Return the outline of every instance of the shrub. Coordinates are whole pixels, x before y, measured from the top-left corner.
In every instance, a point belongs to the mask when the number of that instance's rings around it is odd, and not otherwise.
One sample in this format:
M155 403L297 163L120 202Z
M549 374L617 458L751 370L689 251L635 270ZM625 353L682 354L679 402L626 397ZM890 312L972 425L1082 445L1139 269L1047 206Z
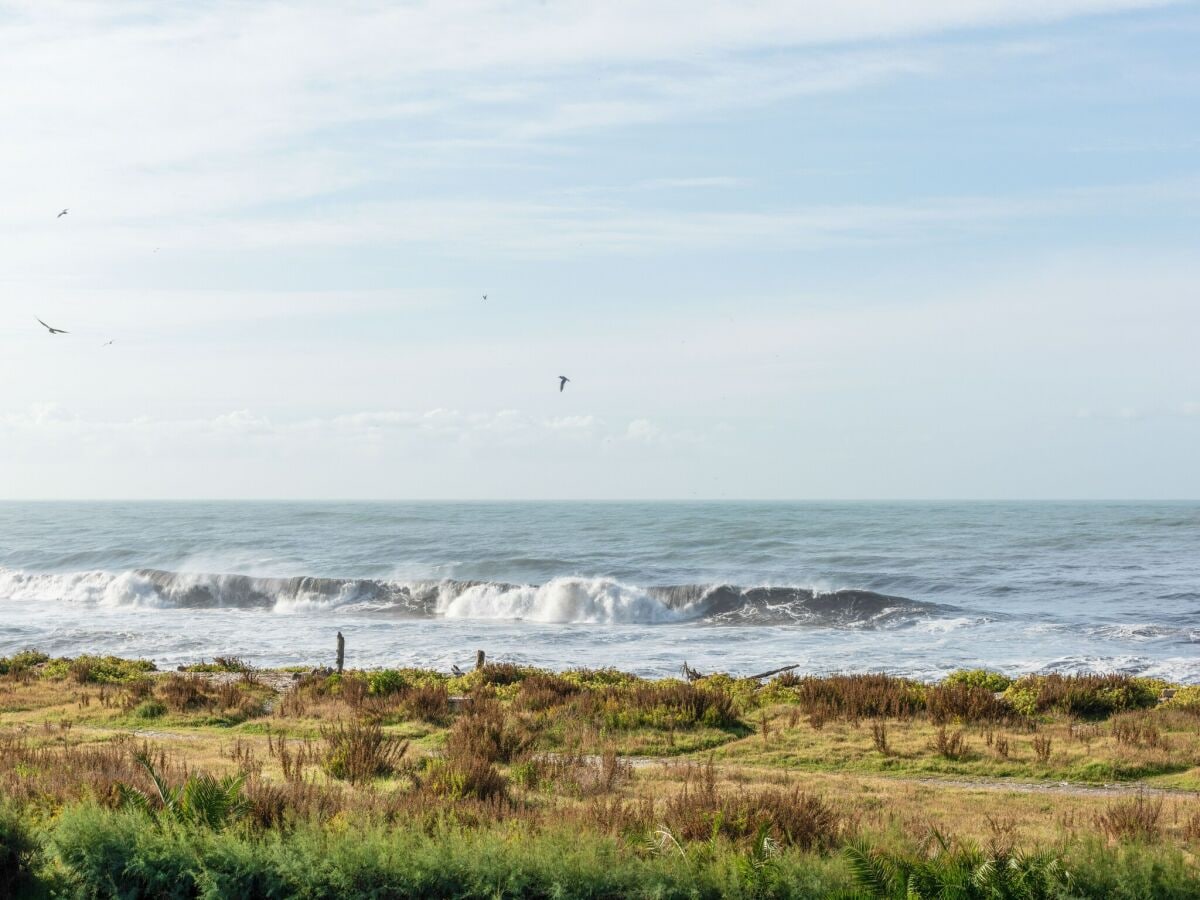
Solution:
M153 786L153 791L145 791L123 783L117 785L121 806L143 812L156 812L174 822L218 830L227 827L245 814L251 806L242 791L244 775L232 775L217 779L205 773L191 773L180 785L172 786L155 769L147 757L139 756L138 761L144 768Z
M973 845L952 843L935 832L931 851L895 852L869 848L861 844L849 845L842 852L862 896L884 900L912 898L954 897L963 900L1015 900L1075 896L1070 890L1072 879L1058 858L1049 853L1026 854L1005 847L984 852Z
M1032 746L1039 762L1044 764L1048 762L1052 751L1052 742L1050 737L1042 735L1036 735L1032 741Z
M148 660L131 660L113 656L102 657L85 655L74 658L60 658L49 661L45 666L44 673L47 677L60 679L70 677L80 684L90 683L123 684L140 679L148 672L157 670L155 664Z
M994 692L987 688L962 682L953 682L929 687L925 693L926 712L933 724L943 724L953 722L976 723L994 723L1013 719L1013 710L1005 701L996 698Z
M207 705L209 698L205 691L205 682L197 677L172 674L163 679L160 683L158 689L160 694L168 707L177 712L183 712Z
M321 733L326 745L322 766L330 776L356 784L375 777L391 775L395 772L408 747L408 742L384 733L378 721L366 722L352 720L349 724L339 723L333 726L322 726Z
M1047 675L1033 675L1025 676L1012 683L1005 693L1005 699L1020 713L1027 716L1053 711L1083 718L1101 718L1120 711L1151 707L1157 704L1159 693L1148 680L1121 675L1064 675L1054 673Z
M31 869L38 847L26 824L26 818L15 809L5 805L0 807L0 897L19 897L31 880Z
M155 719L161 717L166 714L167 710L166 706L158 700L152 699L144 701L133 710L133 717L140 719Z
M406 715L428 722L439 722L447 716L449 711L449 693L444 683L422 684L411 687L404 693L402 702Z
M1154 718L1154 713L1143 712L1139 713L1122 713L1112 717L1111 723L1112 733L1118 744L1136 747L1167 749L1167 742L1163 737Z
M950 732L943 726L935 733L932 743L933 749L945 759L958 760L967 755L968 749L963 731Z
M19 674L49 660L49 655L36 650L29 649L18 652L9 657L0 657L0 675Z
M492 763L482 757L466 755L431 761L427 769L427 779L425 789L438 796L453 800L473 798L486 802L507 798L507 780Z
M818 678L811 676L802 677L793 688L802 707L809 713L819 712L825 717L855 720L863 718L909 718L924 707L924 687L915 682L882 674L838 675Z
M506 715L499 702L487 700L476 700L469 711L456 720L447 737L446 752L449 757L458 758L478 757L488 762L511 762L530 747L533 737Z
M981 688L994 693L1005 691L1013 680L998 672L980 669L972 670L956 670L945 677L941 683L942 686L959 685L974 688Z
M521 683L513 702L517 708L526 710L539 711L562 705L581 692L581 688L578 683L567 678L547 673L541 673L530 676Z
M889 745L886 725L883 719L872 721L872 737L874 746L877 751L886 756L891 754L891 749Z
M671 730L676 728L702 726L729 728L739 723L732 698L726 693L677 681L639 682L621 687L607 687L581 693L572 700L570 706L572 712L598 725L618 730L648 727Z
M368 672L367 677L368 691L370 695L387 696L398 692L406 688L409 683L402 673L389 669Z
M1162 797L1151 799L1142 793L1131 799L1114 802L1107 807L1104 812L1096 816L1096 823L1109 838L1115 840L1129 840L1154 841L1161 835L1160 823L1163 807Z
M1200 713L1200 685L1190 685L1175 689L1174 695L1166 702L1169 707L1187 711Z
M699 777L687 779L681 792L668 799L664 805L664 817L673 834L688 840L713 840L717 835L736 841L767 836L779 844L807 849L829 848L841 843L850 831L849 821L823 798L805 792L798 787L788 791L772 790L750 793L722 794L717 787L711 760L706 765L695 770Z

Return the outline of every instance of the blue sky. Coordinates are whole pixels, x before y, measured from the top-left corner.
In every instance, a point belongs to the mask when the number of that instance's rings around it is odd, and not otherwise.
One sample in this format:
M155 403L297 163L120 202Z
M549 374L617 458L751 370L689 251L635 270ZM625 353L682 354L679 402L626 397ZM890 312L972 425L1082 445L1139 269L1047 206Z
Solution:
M0 401L0 497L516 497L1083 498L1200 496L1200 302L1200 4L1084 0L1038 2L751 3L174 4L0 3ZM51 339L32 317L72 331Z

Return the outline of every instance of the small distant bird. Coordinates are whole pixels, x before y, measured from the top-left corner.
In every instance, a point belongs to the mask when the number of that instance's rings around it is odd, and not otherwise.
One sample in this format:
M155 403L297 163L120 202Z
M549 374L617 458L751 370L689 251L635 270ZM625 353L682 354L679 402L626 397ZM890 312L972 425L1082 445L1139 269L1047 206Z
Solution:
M62 334L68 334L69 332L50 326L39 318L35 317L37 321L47 329L51 335Z
M113 340L109 340L101 346L106 347L113 344L114 342Z
M60 218L63 216L67 215L69 211L69 210L65 208L58 214L57 214L56 218Z
M488 299L488 294L486 293L485 292L482 296L482 300L485 301Z
M560 392L562 392L565 387L565 384L570 380L568 377L559 375L560 383Z

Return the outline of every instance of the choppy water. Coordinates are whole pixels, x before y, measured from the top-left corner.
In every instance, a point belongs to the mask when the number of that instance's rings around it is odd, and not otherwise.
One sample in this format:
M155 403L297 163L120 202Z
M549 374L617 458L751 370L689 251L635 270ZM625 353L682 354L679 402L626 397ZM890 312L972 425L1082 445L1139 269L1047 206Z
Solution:
M883 670L929 678L958 667L984 665L1005 670L1124 671L1200 683L1200 504L1194 503L678 503L0 503L0 655L32 645L55 654L94 652L149 656L164 665L221 655L241 655L260 665L329 662L337 629L346 635L349 662L355 666L467 664L480 647L493 658L555 667L612 665L650 675L676 672L684 659L698 669L749 673L795 662L811 672Z

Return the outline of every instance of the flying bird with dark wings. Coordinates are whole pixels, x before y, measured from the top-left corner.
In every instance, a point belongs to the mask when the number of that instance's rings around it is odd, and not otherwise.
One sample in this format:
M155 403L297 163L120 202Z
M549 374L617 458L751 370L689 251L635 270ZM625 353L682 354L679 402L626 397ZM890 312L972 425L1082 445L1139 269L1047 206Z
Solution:
M101 347L106 347L111 345L115 342L112 340L110 340L101 345L103 346Z
M488 299L488 294L486 293L485 292L482 296L482 300L485 301Z
M560 392L562 392L565 387L565 384L571 380L568 377L559 375L560 383Z
M62 334L69 334L67 331L50 326L39 318L35 317L36 320L44 327L48 330L51 335Z
M57 214L56 218L60 218L63 216L68 214L69 210L65 208L64 207L61 212Z

